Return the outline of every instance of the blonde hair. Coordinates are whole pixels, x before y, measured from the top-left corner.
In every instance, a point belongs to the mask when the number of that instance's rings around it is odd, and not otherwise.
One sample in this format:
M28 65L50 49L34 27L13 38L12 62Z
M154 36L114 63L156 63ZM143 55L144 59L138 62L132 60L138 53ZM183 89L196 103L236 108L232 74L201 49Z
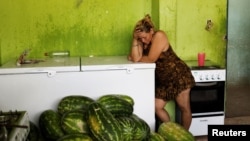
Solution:
M136 32L136 30L141 31L149 32L151 28L154 30L154 25L152 21L151 22L151 18L149 14L146 14L145 17L137 22L134 29Z

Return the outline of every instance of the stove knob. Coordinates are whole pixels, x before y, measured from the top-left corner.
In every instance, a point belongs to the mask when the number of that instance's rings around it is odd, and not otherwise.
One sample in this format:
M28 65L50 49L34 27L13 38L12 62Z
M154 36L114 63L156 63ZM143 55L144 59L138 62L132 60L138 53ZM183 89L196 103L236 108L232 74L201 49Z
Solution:
M202 75L200 75L199 78L201 80L203 80Z
M209 80L209 78L207 74L205 77L206 80Z
M214 75L212 73L211 78L211 80L214 80Z
M218 73L217 79L220 80L221 78L219 74Z

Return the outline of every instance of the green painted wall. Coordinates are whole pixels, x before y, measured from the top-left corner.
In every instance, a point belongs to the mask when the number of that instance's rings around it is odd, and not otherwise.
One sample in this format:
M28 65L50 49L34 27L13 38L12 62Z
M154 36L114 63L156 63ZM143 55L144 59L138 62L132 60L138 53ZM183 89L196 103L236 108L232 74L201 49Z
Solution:
M226 41L224 38L226 34L226 29L227 21L226 17L227 9L227 0L215 0L217 1L209 0L195 0L189 1L185 0L185 2L181 1L177 1L177 9L176 13L177 17L176 28L176 45L175 49L178 54L184 59L189 60L197 60L197 52L206 52L206 58L215 62L221 65L221 66L225 66L226 55ZM205 30L206 25L208 20L212 20L213 24L212 28L209 30Z
M226 58L226 40L224 40L226 33L226 28L227 4L227 0L219 0L215 1L207 0L194 0L190 1L186 0L179 1L175 0L168 0L160 1L160 28L164 30L168 33L169 39L173 47L176 52L182 59L187 60L197 60L197 52L206 52L206 58L215 62L222 66L225 66ZM205 29L207 20L212 20L213 26L209 31Z
M70 50L71 56L108 55L123 55L128 53L129 49L132 32L132 29L136 21L141 18L147 13L151 14L151 0L130 0L126 1L122 0L71 0L11 0L6 1L1 0L0 9L0 22L1 60L4 63L9 60L17 58L24 49L31 49L29 56L31 58L40 58L44 57L44 53L49 51L66 50Z
M131 38L131 33L134 25L137 20L142 18L147 13L151 14L155 24L159 28L166 31L173 47L179 56L185 60L196 59L197 52L204 51L207 53L207 58L223 65L225 64L225 42L222 37L226 34L226 0L210 1L212 0L192 0L192 2L185 0L180 1L174 0L115 0L45 0L1 0L0 5L0 62L3 64L8 61L18 58L22 51L26 49L32 49L28 58L43 58L46 51L69 50L72 56L86 56L93 55L97 56L110 55L128 55ZM209 31L205 31L206 19L211 19L214 24L213 28Z
M206 53L206 58L222 66L225 66L226 58L226 40L223 39L226 34L226 28L227 4L227 0L219 0L215 1L207 0L191 0L193 1L185 0L159 0L159 28L167 32L170 42L173 48L180 57L185 60L197 60L197 53L202 51ZM175 103L172 101L166 105L165 109L169 112L171 120L175 120L175 114L174 110L175 108ZM213 26L209 31L205 29L207 20L212 20Z
M160 0L159 17L159 25L160 29L164 30L167 34L170 42L173 48L175 49L176 45L176 41L177 25L177 0L162 0L161 2ZM185 2L189 2L187 1L182 1ZM178 55L181 55L179 52Z

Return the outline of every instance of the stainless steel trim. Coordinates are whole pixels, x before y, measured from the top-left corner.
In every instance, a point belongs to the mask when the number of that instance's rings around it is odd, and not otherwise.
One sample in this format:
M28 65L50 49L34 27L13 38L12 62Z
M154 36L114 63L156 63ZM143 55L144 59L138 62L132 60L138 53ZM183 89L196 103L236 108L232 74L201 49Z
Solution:
M192 116L199 116L212 115L224 114L226 112L223 111L219 111L221 112L212 112L198 113L193 113Z

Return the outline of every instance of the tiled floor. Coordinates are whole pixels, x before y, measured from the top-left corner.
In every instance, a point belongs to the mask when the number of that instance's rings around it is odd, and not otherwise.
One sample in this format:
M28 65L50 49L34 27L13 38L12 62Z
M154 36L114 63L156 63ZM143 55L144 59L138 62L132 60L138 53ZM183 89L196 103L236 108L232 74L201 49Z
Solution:
M248 124L249 126L250 122L250 116L246 116L242 117L238 117L226 118L225 120L225 124L228 124L226 125L231 124ZM208 141L207 136L198 136L200 137L196 137L196 141Z
M249 111L250 102L249 104L250 98L250 94L249 96L250 89L249 85L245 85L247 86L241 86L243 87L237 86L232 87L234 86L227 87L226 101L225 106L225 116L228 117L237 117L250 116L250 109Z

